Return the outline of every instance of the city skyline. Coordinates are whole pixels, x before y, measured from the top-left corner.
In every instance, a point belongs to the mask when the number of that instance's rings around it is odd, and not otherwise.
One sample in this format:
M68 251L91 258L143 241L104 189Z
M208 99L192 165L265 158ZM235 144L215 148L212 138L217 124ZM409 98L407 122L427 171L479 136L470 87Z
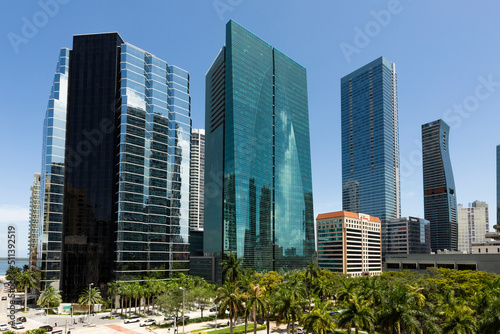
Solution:
M170 2L152 8L131 4L124 12L117 3L85 2L60 2L57 11L53 8L47 20L34 23L33 16L45 10L37 3L21 3L8 1L2 4L10 14L0 26L2 34L2 90L7 97L2 138L4 155L18 163L2 165L0 208L3 224L16 224L18 228L18 254L24 255L23 233L27 245L29 190L34 172L39 172L43 117L53 73L54 61L61 46L70 46L73 34L119 31L125 39L177 64L192 73L191 90L193 98L193 127L204 128L204 75L223 41L220 30L231 17L308 68L313 191L315 200L315 213L335 211L341 209L340 136L340 108L339 79L382 54L397 64L398 78L401 167L401 215L423 217L421 160L419 125L434 119L444 118L453 130L450 146L459 202L486 201L491 207L495 201L494 179L495 175L495 147L500 141L494 127L500 117L495 111L500 103L500 68L497 60L500 53L494 32L499 25L493 14L500 5L494 2L476 3L460 3L443 2L427 5L402 0L394 9L385 0L361 4L306 4L291 1L283 12L283 3L233 1L225 10L217 9L212 2L192 6ZM139 28L111 13L128 13L132 11L152 16ZM162 12L178 13L166 24ZM187 27L171 34L174 25ZM467 177L472 169L478 176L473 180ZM469 24L465 27L459 18L466 16ZM495 210L491 210L490 221L495 221ZM171 46L179 43L183 46L176 49ZM0 238L4 238L7 232L1 231ZM14 34L21 38L13 42ZM475 150L467 150L472 144ZM431 57L432 61L421 60Z

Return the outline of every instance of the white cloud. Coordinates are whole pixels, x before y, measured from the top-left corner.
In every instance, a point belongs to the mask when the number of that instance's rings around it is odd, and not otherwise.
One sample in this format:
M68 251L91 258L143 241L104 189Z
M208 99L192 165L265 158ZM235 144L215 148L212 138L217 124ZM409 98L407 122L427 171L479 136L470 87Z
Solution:
M0 205L0 222L8 222L6 223L15 222L27 222L29 219L29 208L22 207L17 205Z

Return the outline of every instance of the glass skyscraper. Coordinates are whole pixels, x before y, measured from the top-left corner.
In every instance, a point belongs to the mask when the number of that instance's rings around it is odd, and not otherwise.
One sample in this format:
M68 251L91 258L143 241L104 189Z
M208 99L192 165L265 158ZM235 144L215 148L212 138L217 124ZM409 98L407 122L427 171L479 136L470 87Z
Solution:
M380 57L346 76L341 79L341 116L342 138L342 196L343 210L352 212L368 214L381 219L383 231L385 222L400 217L400 173L397 86L395 64L387 61L384 57Z
M64 183L64 169L67 101L69 64L70 49L64 48L60 51L48 104L45 116L43 130L43 138L40 195L40 215L37 255L37 266L41 272L41 278L42 288L51 284L58 290L60 286L62 222Z
M431 248L433 252L446 249L454 251L457 250L458 242L457 206L453 173L449 153L448 142L449 144L450 127L442 120L439 120L422 125L423 178L424 196L424 211L425 219L430 221L431 239Z
M243 258L243 266L261 270L304 268L308 261L313 261L315 248L311 170L306 69L235 22L230 20L226 26L226 44L221 50L206 75L206 118L205 213L204 254L220 258L229 253L235 253L238 258Z
M136 280L148 276L164 280L179 272L188 273L189 179L191 127L189 86L189 74L145 51L124 42L117 33L74 35L73 50L63 49L58 71L49 105L44 141L44 160L54 174L54 161L59 165L57 177L57 208L45 193L45 207L58 215L41 229L44 239L42 266L46 262L46 281L60 279L65 300L75 300L90 283L103 290L108 282L116 280ZM54 109L59 111L57 141L52 134ZM49 277L50 269L58 269L55 275ZM53 193L55 181L53 174L51 180ZM64 89L64 95L53 96ZM48 258L58 260L53 263L48 263ZM61 99L60 103L51 102L56 98ZM45 189L48 189L46 176Z
M190 220L189 224L191 230L203 230L204 214L204 177L205 155L205 133L204 129L192 129L191 144L191 156L190 160L191 164L190 169Z
M496 145L496 169L497 167L496 174L496 182L497 202L497 225L500 225L500 145Z

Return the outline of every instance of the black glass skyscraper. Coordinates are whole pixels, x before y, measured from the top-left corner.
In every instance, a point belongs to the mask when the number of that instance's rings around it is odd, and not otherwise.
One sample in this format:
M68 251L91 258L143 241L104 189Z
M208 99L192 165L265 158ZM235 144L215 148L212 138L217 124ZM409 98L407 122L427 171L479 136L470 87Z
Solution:
M304 268L314 255L314 229L306 70L300 65L235 22L231 20L226 26L226 43L213 63L206 76L206 118L205 213L204 253L219 258L229 253L234 253L240 258L244 258L242 265L260 270Z
M453 173L449 153L449 145L450 127L442 120L439 120L422 125L423 178L424 198L424 211L425 219L430 221L431 245L431 251L444 250L457 250L458 244L457 208L455 188Z
M149 53L124 42L117 33L74 36L73 48L69 53L69 77L64 168L64 197L62 235L61 289L67 300L74 300L91 283L103 290L107 283L114 280L134 280L149 276L162 279L179 272L188 273L189 170L191 123L190 113L189 74L183 70L171 65Z

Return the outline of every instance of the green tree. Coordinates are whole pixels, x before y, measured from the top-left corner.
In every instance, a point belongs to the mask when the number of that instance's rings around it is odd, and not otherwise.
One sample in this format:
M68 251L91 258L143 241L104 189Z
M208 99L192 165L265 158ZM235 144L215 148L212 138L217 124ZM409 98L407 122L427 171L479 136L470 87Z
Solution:
M43 291L38 299L37 304L43 307L47 307L54 308L59 306L62 301L62 298L60 292L56 290L53 286L48 286L45 291Z
M450 313L446 314L446 319L442 326L442 334L472 334L477 333L477 326L471 309L464 305L460 307L456 308Z
M17 283L16 278L18 273L22 272L21 268L13 266L9 266L9 267L6 272L6 279L9 281L14 282L17 286Z
M24 289L24 312L26 312L27 308L27 297L28 289L32 289L36 287L37 287L38 281L38 277L36 272L29 270L27 270L23 272L18 272L16 276L17 286L17 288L22 289Z
M210 304L211 300L215 297L215 293L214 286L206 284L201 286L196 287L188 291L188 299L192 301L197 304L199 308L201 313L201 317L203 318L203 310Z
M484 314L478 323L479 331L477 332L484 334L493 334L500 333L500 300L496 300L484 310Z
M316 304L310 313L304 315L302 319L302 323L306 333L321 334L333 333L336 326L333 318L329 315L329 311L333 305L333 301L328 301Z
M294 325L296 320L300 319L302 313L302 307L304 303L303 293L300 288L293 288L294 284L292 282L292 286L286 285L279 288L277 292L274 306L275 312L279 321L287 322L287 333L290 334L290 322L292 322L292 332L294 332Z
M226 280L224 284L218 288L217 292L217 296L215 301L219 306L219 314L224 314L227 308L229 310L230 326L230 334L233 334L233 324L236 320L238 316L243 310L243 299L242 294L236 284L230 281L231 280Z
M117 297L120 293L120 286L119 282L110 282L107 284L108 288L107 292L111 299L110 310L110 317L112 317L113 309L114 307L118 307L115 304L116 295Z
M368 331L372 333L374 330L375 319L373 310L371 306L371 302L356 293L354 293L346 300L340 303L340 308L343 308L342 312L338 314L338 327L345 328L349 334L351 333L351 328L355 328L355 333L357 334L360 329Z
M98 288L94 287L95 288L88 289L84 289L81 294L78 300L78 301L81 305L89 305L90 303L90 309L92 310L94 305L103 303L103 298L102 300L101 294Z
M256 334L257 328L257 317L264 314L268 306L268 300L267 300L264 287L260 287L258 284L250 283L248 291L245 294L245 307L252 312L250 312L254 326L254 334Z
M420 308L418 304L420 297L409 292L405 287L398 285L392 287L384 293L383 301L378 313L378 320L377 322L380 328L379 331L390 334L391 333L395 333L399 334L404 333L417 333L420 329L422 320L423 322L427 316L425 309Z
M28 330L24 333L27 334L43 334L47 332L45 329L30 329L32 330ZM7 334L10 332L5 332L3 333ZM11 333L15 334L14 332L10 331Z
M234 253L230 253L219 263L222 267L222 272L224 279L228 279L234 282L238 280L239 276L243 273L242 263L242 258L237 258L237 255Z

